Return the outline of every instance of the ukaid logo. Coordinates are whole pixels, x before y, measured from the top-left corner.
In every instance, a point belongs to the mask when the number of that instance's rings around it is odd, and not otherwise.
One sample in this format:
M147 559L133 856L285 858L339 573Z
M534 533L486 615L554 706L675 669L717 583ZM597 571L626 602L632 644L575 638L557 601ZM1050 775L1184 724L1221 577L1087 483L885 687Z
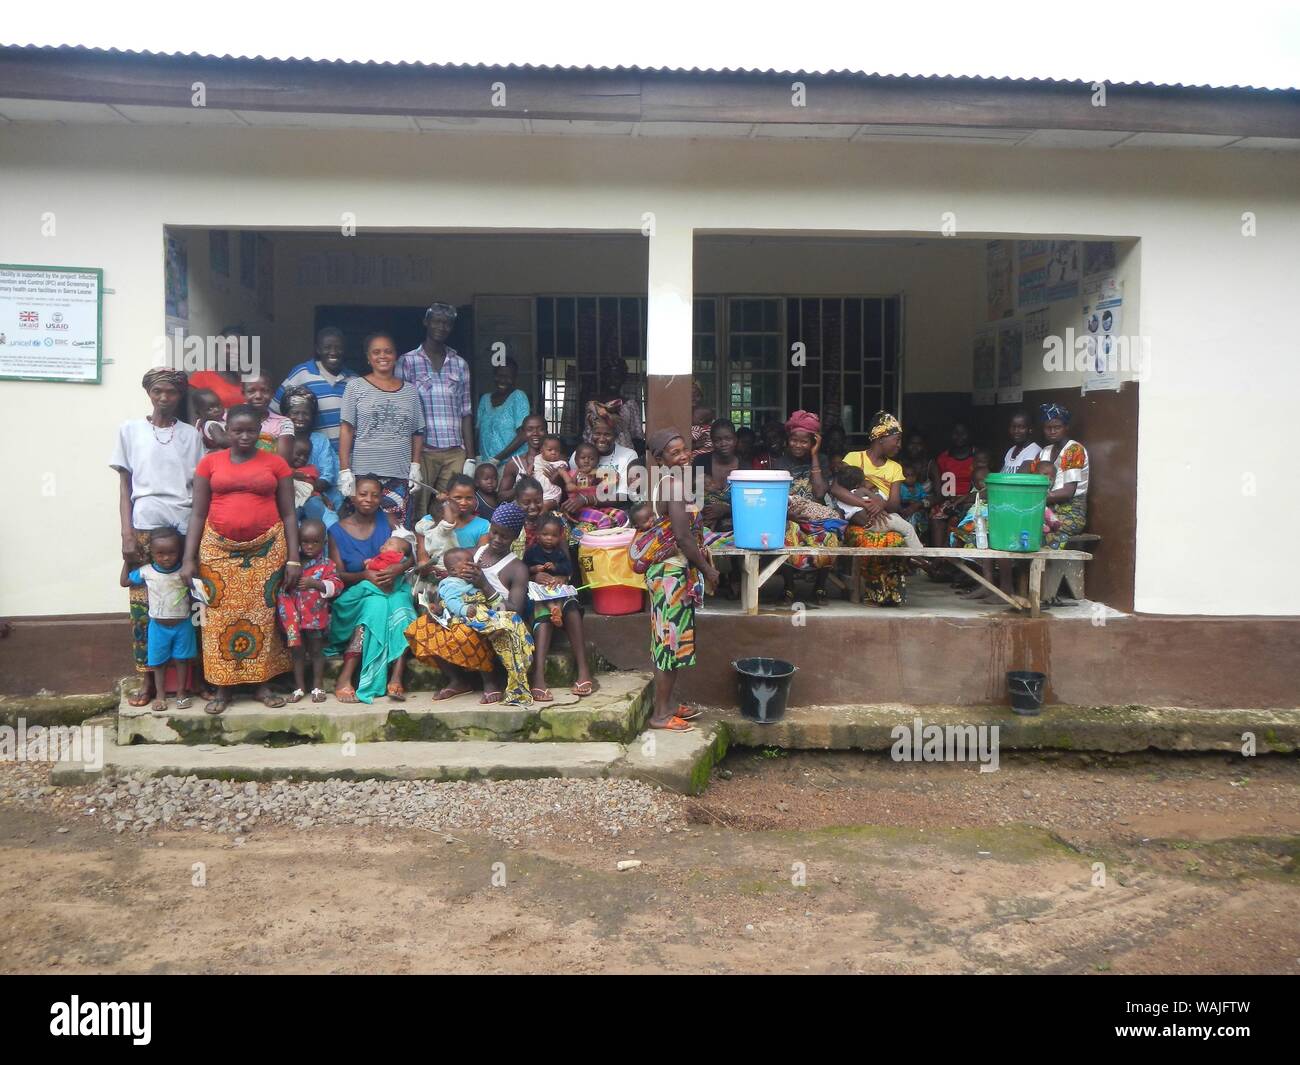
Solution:
M116 1003L83 1002L74 994L68 1002L55 1002L51 1007L50 1033L55 1036L130 1036L134 1045L148 1045L151 1040L151 1003Z
M19 718L16 728L8 725L0 726L0 761L57 762L61 761L80 762L95 770L102 769L104 753L104 729L100 726L33 726L29 729L24 718Z
M890 734L893 744L890 752L892 760L907 762L919 761L932 762L979 762L979 771L983 773L997 771L999 763L999 725L925 725L918 716L911 725L903 724L894 726Z
M20 328L33 329L39 328L40 320L38 312L32 311L20 311L18 315L18 320Z

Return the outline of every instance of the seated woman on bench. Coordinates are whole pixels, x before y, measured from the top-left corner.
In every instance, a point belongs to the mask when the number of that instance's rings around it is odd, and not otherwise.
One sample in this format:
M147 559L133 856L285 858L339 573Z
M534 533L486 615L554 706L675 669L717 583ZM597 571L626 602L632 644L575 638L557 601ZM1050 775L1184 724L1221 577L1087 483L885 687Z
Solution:
M1052 463L1056 468L1055 478L1047 496L1047 504L1060 524L1045 540L1045 548L1064 549L1069 538L1083 531L1086 523L1089 480L1089 456L1083 445L1069 436L1070 411L1061 404L1043 404L1040 409L1043 435L1046 442L1039 456L1040 461Z

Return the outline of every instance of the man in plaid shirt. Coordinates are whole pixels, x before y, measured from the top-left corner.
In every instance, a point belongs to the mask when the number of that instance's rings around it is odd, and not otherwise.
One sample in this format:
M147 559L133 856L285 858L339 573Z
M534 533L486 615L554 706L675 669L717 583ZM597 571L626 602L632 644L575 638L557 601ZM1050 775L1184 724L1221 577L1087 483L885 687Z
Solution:
M452 476L462 472L473 440L471 377L468 362L445 344L457 317L456 308L446 303L434 303L424 314L426 337L422 345L398 357L395 375L416 389L425 417L425 445L421 461L422 481L444 493ZM428 512L431 492L422 486L417 492L415 513L418 517Z

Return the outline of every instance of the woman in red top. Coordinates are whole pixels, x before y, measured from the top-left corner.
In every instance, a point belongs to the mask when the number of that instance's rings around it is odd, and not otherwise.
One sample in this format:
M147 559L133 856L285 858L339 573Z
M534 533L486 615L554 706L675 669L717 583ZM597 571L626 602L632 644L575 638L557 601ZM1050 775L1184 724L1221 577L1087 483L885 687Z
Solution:
M301 571L291 468L279 455L257 449L262 420L251 406L239 405L228 410L226 422L229 450L209 453L199 462L194 481L194 510L189 526L182 577L187 583L197 575L207 597L202 616L203 654L207 679L218 688L216 696L205 707L206 712L219 715L228 707L235 684L257 684L256 697L269 707L283 706L285 700L271 691L266 681L291 669L291 661L276 624L276 595L293 591Z
M208 389L216 394L225 410L245 402L239 365L238 339L243 329L242 325L227 325L217 335L217 341L224 341L227 346L218 351L218 356L224 356L224 361L219 361L216 368L197 371L189 375L190 396L199 390ZM191 408L188 421L193 422L199 412Z
M948 546L948 530L955 502L969 493L974 462L974 450L970 442L969 428L963 423L959 422L952 426L949 448L939 454L931 464L930 478L939 498L931 513L931 540L934 547Z

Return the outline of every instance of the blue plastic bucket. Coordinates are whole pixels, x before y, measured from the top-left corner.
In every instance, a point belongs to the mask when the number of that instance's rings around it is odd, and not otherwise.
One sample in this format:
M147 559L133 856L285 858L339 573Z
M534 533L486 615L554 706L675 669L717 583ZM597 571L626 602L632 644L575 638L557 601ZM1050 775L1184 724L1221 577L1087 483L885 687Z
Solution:
M729 475L735 546L741 548L759 550L777 548L784 544L787 521L787 507L791 478L787 471L769 470L736 470Z

